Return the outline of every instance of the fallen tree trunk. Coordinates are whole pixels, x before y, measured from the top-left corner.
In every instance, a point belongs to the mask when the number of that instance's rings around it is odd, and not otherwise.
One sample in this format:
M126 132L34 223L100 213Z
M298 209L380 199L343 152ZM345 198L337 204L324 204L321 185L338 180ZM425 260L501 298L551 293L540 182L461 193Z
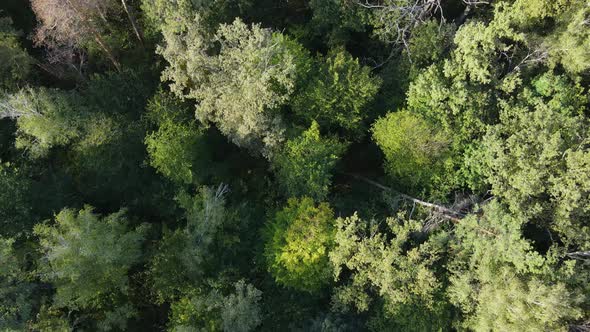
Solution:
M395 190L363 176L357 174L345 173L348 175L372 185L385 191L391 192L406 200L410 201L416 204L423 206L440 213L442 217L452 221L457 222L466 216L462 213L440 205L424 201Z

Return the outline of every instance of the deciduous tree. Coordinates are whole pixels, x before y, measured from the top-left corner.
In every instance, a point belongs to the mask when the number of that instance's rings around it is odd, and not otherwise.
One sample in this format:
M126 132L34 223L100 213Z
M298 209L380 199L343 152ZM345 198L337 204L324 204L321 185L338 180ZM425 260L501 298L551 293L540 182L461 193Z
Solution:
M328 254L333 245L333 212L327 203L316 204L308 196L300 199L290 199L285 208L278 212L274 216L268 223L265 230L265 244L264 255L266 259L268 270L279 284L301 290L311 292L317 291L329 284L332 271L328 259Z
M56 288L54 302L56 306L79 310L86 310L96 315L105 327L113 325L124 327L127 319L135 315L135 310L126 299L129 289L129 272L133 265L138 264L142 256L141 249L147 227L143 226L130 230L123 210L103 217L94 213L91 207L87 206L81 210L64 209L55 218L55 224L45 223L36 225L34 231L39 238L43 256L39 263L39 273L42 280L49 282Z
M344 152L346 145L335 138L328 137L328 138L321 137L318 123L313 121L311 127L299 136L286 142L284 148L274 156L272 165L276 172L278 181L289 196L294 197L309 196L316 200L320 201L326 198L330 190L332 173L335 166L342 153Z

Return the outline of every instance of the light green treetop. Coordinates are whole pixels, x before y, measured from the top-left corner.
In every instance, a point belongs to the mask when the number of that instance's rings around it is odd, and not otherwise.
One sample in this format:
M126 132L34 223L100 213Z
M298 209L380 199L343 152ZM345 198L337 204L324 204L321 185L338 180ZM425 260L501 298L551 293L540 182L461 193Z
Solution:
M300 199L290 198L286 207L277 213L267 224L265 231L265 244L264 255L266 259L268 269L279 284L301 290L311 292L317 291L329 283L332 272L328 259L328 254L333 245L333 212L327 203L321 203L316 205L310 197L304 197Z

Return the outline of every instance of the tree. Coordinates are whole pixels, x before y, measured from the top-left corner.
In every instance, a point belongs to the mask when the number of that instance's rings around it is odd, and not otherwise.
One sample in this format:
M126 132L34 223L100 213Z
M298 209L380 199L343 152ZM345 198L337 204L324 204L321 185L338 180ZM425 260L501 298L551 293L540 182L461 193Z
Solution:
M209 252L215 241L219 239L220 232L228 221L224 196L228 190L228 186L221 185L215 190L204 186L196 196L190 196L186 193L178 196L177 200L180 206L184 211L184 217L186 224L171 232L165 232L158 248L158 254L152 259L150 273L156 295L160 302L177 298L181 295L185 295L198 288L206 271L207 264L210 260Z
M361 7L349 1L343 1L339 0L333 1L309 0L309 7L313 12L313 16L309 25L312 32L320 37L327 38L327 44L331 46L344 45L350 40L353 33L364 32L366 29L364 22L364 12Z
M559 63L568 71L575 74L580 74L586 71L590 68L590 53L587 51L590 46L590 34L588 27L589 23L587 18L590 13L587 3L582 1L572 3L566 11L557 18L561 26L566 28L556 29L557 33L549 38L547 43L549 47L550 62L554 65Z
M30 74L32 65L34 61L22 47L19 41L21 33L13 28L11 19L7 17L0 17L0 89L12 90L18 88Z
M28 277L14 250L14 239L0 237L0 328L4 331L15 331L24 330L29 320L33 318L33 304L32 300L33 292L35 288L33 284L28 281Z
M445 163L449 153L450 140L445 132L436 128L420 116L411 113L405 110L391 113L376 121L372 128L373 138L384 153L386 162L384 166L387 173L399 183L415 192L418 188L433 187L435 182L444 174Z
M223 301L223 305L221 313L222 326L224 331L228 331L245 332L254 330L261 323L261 311L259 305L261 298L262 292L257 289L250 284L246 284L244 280L240 280L235 285L235 292L225 297Z
M292 198L282 210L276 213L272 219L268 222L265 231L265 244L264 255L266 259L268 270L279 284L296 289L311 292L318 291L330 282L330 277L332 272L328 259L328 254L333 245L333 212L327 203L314 204L313 200L307 197L298 199Z
M79 112L74 109L71 95L60 90L43 88L27 88L15 93L4 96L0 101L0 118L8 118L17 119L17 137L16 146L29 152L32 157L38 157L45 156L52 147L65 145L81 135L82 118Z
M190 297L186 297L177 302L172 305L172 315L169 327L170 331L187 331L198 330L235 332L245 332L252 331L261 323L261 312L259 304L262 293L252 285L247 283L242 279L234 284L235 291L225 296L217 289L213 289L209 293L203 294L197 294Z
M215 123L223 134L238 146L247 148L256 153L270 156L284 139L284 125L278 111L287 102L295 87L298 73L303 64L301 57L306 53L297 43L278 33L274 33L257 25L247 26L238 18L231 24L221 24L214 36L208 36L201 26L202 19L198 16L185 27L185 31L179 33L168 31L164 32L165 46L157 50L170 63L163 73L162 79L172 81L171 90L180 97L198 100L196 115L202 123ZM213 48L220 50L212 53ZM220 46L214 48L215 42Z
M165 0L141 0L141 7L142 11L145 16L150 32L163 32L167 30L178 30L183 24L183 20L187 18L192 19L198 13L203 19L203 28L210 32L214 32L220 23L228 23L237 17L241 17L244 12L252 6L251 0L180 0L172 2Z
M278 152L274 158L272 164L277 174L277 179L288 195L292 197L309 196L316 200L320 201L326 198L329 192L331 183L332 172L338 160L345 149L346 145L335 138L324 138L320 136L319 127L316 122L312 122L311 127L299 136L286 142L282 151Z
M590 152L585 144L590 136L589 125L583 114L588 99L579 85L563 77L546 73L533 81L530 87L525 87L516 100L501 104L500 123L489 128L477 153L472 156L472 164L491 186L493 194L502 198L512 212L536 223L541 227L556 231L567 245L587 250L590 237L590 230L583 221L589 212L588 207L587 194L590 189L590 180L587 176Z
M311 79L304 89L294 100L294 110L296 114L307 122L316 121L324 128L331 130L343 129L352 140L360 140L364 133L365 126L364 122L368 114L367 109L378 91L381 82L378 78L371 75L370 68L359 64L358 59L355 59L343 49L336 49L330 51L325 60L320 57L316 76Z
M579 305L584 299L580 292L569 288L566 281L559 279L562 275L554 264L558 263L550 256L544 257L535 251L530 242L522 237L523 220L506 213L498 202L492 202L484 208L481 218L473 215L464 219L456 227L451 249L455 253L449 267L451 274L448 292L450 300L463 313L462 328L479 331L490 330L518 330L523 329L532 331L559 330L567 330L568 323L574 321L582 315ZM565 263L568 274L575 274L571 260Z
M49 282L56 288L54 302L57 307L66 307L76 310L86 310L94 313L104 326L125 326L126 320L135 314L135 310L126 299L129 289L129 279L128 274L131 268L141 260L141 248L147 226L142 225L132 230L129 229L124 210L102 217L94 213L91 207L87 206L81 210L64 209L55 218L55 224L44 223L35 225L34 232L39 238L43 257L39 263L39 273L42 280Z
M335 310L348 312L351 308L361 312L368 311L375 297L382 299L384 318L389 320L388 327L394 326L401 330L418 331L424 329L448 329L450 324L449 306L444 296L443 280L436 274L436 265L444 253L447 236L446 232L439 232L427 241L421 241L419 235L423 226L415 220L409 220L402 215L386 219L387 231L380 231L378 223L369 223L361 219L355 213L352 217L336 219L335 247L330 253L329 258L334 270L335 281L345 281L334 292L332 302ZM427 322L425 326L420 327L420 322Z
M115 2L110 0L91 1L77 0L32 0L31 5L39 21L39 25L35 31L34 40L37 45L46 47L52 56L49 61L71 63L75 55L76 50L86 48L89 42L94 41L101 48L117 70L121 70L120 64L105 39L103 35L107 25L107 15L115 9Z
M437 13L442 15L441 0L386 0L378 2L374 1L356 0L340 0L347 9L355 11L361 18L364 23L371 25L374 30L373 33L381 40L387 43L402 45L407 46L407 41L414 28L425 22ZM360 7L360 10L353 7Z
M29 231L35 221L32 205L33 187L32 181L24 175L22 171L10 164L9 163L0 164L0 202L0 223L1 227L0 236L14 236Z
M202 179L210 172L211 159L210 152L205 144L204 131L194 121L181 119L185 109L172 95L158 94L148 104L149 117L159 125L158 130L147 135L145 141L150 159L150 164L165 176L176 182L189 184Z

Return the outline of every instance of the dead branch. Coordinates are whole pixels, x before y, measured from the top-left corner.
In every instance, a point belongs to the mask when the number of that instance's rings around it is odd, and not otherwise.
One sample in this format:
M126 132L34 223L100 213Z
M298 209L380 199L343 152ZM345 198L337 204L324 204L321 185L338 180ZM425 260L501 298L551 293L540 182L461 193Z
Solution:
M414 203L423 206L440 213L442 217L454 222L458 222L465 217L465 214L448 208L441 205L436 204L424 201L419 199L400 192L360 175L356 174L348 173L344 174L348 175L372 185L385 191L388 191L394 193L403 199Z

